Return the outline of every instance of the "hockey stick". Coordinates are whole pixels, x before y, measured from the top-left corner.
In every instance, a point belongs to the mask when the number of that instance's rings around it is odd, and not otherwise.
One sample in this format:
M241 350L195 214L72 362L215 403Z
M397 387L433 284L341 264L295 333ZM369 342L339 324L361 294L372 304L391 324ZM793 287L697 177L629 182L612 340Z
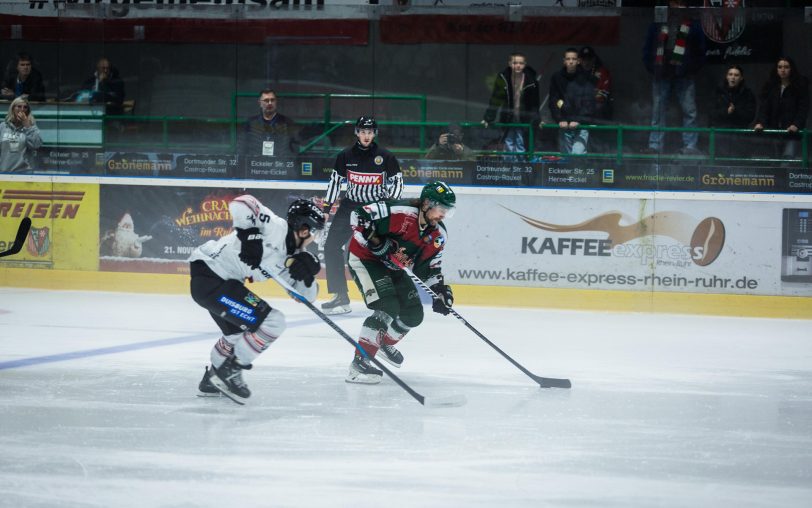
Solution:
M272 274L271 272L260 267L261 271L268 275L283 288L294 298L304 304L343 338L352 345L367 359L373 363L384 372L403 389L417 401L426 407L456 407L464 405L466 402L464 395L453 395L442 397L426 397L417 392L397 376L377 359L368 355L364 349L339 326L302 295L300 294L285 281Z
M0 257L10 256L18 253L22 248L31 226L31 219L28 217L24 217L19 226L14 242L8 250L0 252Z
M503 351L475 328L462 316L451 307L447 306L449 312L453 315L480 338L499 353L506 359L524 373L536 382L543 388L571 388L571 381L568 379L550 378L538 376L528 370ZM418 277L406 266L394 257L390 257L390 260L412 279L412 281L423 289L434 299L438 299L445 303L427 284Z

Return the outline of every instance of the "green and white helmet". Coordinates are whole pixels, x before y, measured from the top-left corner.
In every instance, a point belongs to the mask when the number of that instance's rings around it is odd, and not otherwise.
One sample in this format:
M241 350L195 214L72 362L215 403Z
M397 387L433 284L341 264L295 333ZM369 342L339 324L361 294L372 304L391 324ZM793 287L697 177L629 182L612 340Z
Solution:
M421 201L428 200L429 204L429 208L437 206L445 208L447 213L447 217L450 217L450 212L453 212L456 202L456 197L454 192L446 183L439 181L434 181L425 185L422 190L420 196Z

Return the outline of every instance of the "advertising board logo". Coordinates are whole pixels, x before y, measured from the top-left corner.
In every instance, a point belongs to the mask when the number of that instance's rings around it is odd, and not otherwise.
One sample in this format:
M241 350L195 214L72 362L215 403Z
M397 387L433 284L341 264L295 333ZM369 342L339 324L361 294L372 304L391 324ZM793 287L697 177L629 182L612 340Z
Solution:
M304 176L311 176L313 173L313 163L311 162L302 162L301 165L301 174Z
M605 169L601 170L601 175L602 183L614 183L614 169Z
M702 27L705 34L711 41L722 44L731 43L741 36L746 26L745 0L705 0L701 20Z
M575 238L559 238L557 243L548 238L538 243L536 238L523 238L523 250L532 253L606 255L605 248L611 248L611 255L618 257L639 257L642 262L656 262L664 258L672 260L688 259L698 266L707 266L717 259L725 244L725 227L721 220L715 217L708 217L698 221L694 218L681 212L665 211L657 212L627 225L621 225L623 221L631 222L618 211L607 212L577 224L554 224L524 215L503 206L507 210L518 216L526 223L536 228L557 233L586 232L604 232L608 235L606 240ZM668 237L678 242L681 246L655 245L630 244L633 240L656 235Z
M200 202L197 210L192 207L187 207L174 221L177 226L184 227L193 226L201 224L221 222L230 223L232 219L229 209L229 197L207 197ZM255 218L251 214L249 218ZM251 206L250 202L245 204Z
M356 185L383 185L383 175L379 173L360 173L352 171L348 171L348 175L347 177L349 181Z
M738 188L767 189L776 187L776 178L774 174L748 174L732 173L726 174L719 171L715 174L703 174L701 177L701 185L724 188Z
M9 217L14 218L29 217L33 219L65 219L72 220L76 218L85 195L84 191L45 191L21 189L4 189L0 201L0 217Z
M32 256L39 257L45 256L49 250L50 244L50 228L46 227L40 228L31 228L26 243L27 250Z

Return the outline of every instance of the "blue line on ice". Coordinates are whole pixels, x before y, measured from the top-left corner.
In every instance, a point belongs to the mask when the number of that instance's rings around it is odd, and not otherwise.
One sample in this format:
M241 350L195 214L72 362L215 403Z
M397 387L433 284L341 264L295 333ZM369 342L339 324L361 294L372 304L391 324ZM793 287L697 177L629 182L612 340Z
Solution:
M0 371L8 369L24 367L41 364L72 360L139 350L173 345L202 340L214 340L216 336L216 327L212 332L208 333L131 343L108 347L76 351L51 355L23 358L15 360L0 362ZM288 326L307 325L322 322L317 318L309 318L288 322Z

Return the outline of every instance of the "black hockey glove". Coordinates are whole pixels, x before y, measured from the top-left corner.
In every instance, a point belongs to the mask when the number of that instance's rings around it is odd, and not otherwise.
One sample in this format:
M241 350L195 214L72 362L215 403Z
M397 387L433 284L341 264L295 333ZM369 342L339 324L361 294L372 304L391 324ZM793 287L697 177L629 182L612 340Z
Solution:
M257 227L244 229L236 228L237 236L241 242L241 249L239 255L240 260L253 269L257 268L261 264L263 253L263 239Z
M307 287L311 287L314 281L315 275L319 273L321 266L319 260L311 253L307 251L302 251L291 256L286 259L286 265L291 278L297 281L303 281Z
M388 258L390 254L394 253L397 249L398 245L397 242L387 238L382 239L378 245L375 245L371 242L368 244L369 248L373 255L384 260Z
M444 315L448 315L450 313L450 309L453 304L453 293L451 287L441 282L429 287L439 296L433 300L432 308L434 312Z

